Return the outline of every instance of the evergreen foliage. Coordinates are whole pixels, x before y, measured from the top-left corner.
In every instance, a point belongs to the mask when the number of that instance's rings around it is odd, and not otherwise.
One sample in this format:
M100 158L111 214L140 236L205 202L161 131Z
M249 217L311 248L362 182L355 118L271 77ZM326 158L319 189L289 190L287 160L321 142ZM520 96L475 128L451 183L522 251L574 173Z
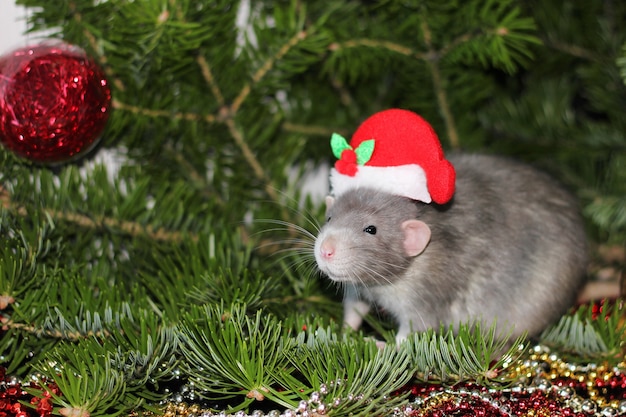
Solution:
M103 67L112 88L113 110L100 147L85 160L55 167L36 166L0 148L0 305L3 328L0 347L8 374L54 380L64 395L51 394L56 406L91 415L113 415L152 407L169 394L165 387L192 381L209 404L233 411L293 407L322 389L340 401L333 414L382 413L405 401L403 395L389 396L413 379L449 383L471 379L495 386L508 382L497 378L501 349L491 330L461 325L459 332L443 328L416 335L399 346L378 347L368 336L389 338L384 317L368 316L369 330L357 333L340 329L341 305L337 290L315 274L308 251L315 225L323 219L321 203L301 194L300 167L331 160L329 141L333 131L348 137L365 116L392 106L413 109L432 123L446 148L508 153L546 167L579 194L593 240L622 246L626 240L626 31L623 27L626 5L616 1L415 0L345 1L105 0L16 0L29 8L30 31L49 30L52 36L83 47ZM543 334L548 343L566 347L579 360L607 360L624 346L617 319L590 321L584 308ZM517 354L517 343L505 357Z
M560 350L559 351L568 356L576 356L575 360L590 359L597 355L610 363L619 362L626 329L619 323L622 318L622 313L619 308L612 305L606 305L597 312L590 306L582 306L576 314L564 316L558 323L544 331L541 337L542 342Z

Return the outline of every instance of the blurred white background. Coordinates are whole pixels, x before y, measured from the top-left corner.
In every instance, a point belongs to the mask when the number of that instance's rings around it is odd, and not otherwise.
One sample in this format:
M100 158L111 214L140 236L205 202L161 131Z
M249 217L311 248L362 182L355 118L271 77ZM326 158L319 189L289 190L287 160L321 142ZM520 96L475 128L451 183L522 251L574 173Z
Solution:
M25 12L23 7L16 6L14 0L0 0L0 55L4 54L16 48L24 46L29 43L29 38L22 34L26 31ZM35 40L34 36L31 40Z

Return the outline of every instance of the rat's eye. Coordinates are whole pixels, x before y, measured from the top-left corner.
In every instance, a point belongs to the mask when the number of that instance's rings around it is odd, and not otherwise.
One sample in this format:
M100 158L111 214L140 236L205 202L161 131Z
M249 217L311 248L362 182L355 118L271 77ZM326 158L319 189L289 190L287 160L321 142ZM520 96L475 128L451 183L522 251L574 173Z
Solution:
M362 230L365 232L372 235L375 235L377 231L377 228L373 225L371 225L366 227Z
M330 222L331 218L332 217L328 217L326 221L327 223Z

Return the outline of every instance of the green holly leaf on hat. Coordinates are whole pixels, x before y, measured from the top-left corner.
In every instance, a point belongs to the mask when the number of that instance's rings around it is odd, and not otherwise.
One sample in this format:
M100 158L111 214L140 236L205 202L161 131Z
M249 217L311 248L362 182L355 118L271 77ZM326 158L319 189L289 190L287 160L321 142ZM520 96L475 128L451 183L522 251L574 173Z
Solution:
M373 138L362 142L354 151L357 157L357 165L363 165L368 162L372 155L373 154L375 141ZM331 148L335 157L340 160L345 150L352 150L352 148L344 137L334 132L331 137Z
M333 133L331 137L331 148L334 155L337 159L341 159L341 156L344 150L353 149L348 143L344 137L337 133Z
M375 140L371 138L370 140L366 140L361 143L355 150L357 158L357 165L363 165L369 161L373 153Z

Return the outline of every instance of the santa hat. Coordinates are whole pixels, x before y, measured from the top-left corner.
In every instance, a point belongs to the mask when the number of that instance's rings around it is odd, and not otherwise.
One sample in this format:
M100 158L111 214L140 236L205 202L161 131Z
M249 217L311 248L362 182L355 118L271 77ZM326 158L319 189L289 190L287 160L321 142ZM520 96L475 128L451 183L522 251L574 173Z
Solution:
M338 196L351 188L369 187L428 203L432 201L443 205L453 197L455 182L455 170L449 161L445 160L442 147L436 134L430 124L418 115L410 111L398 109L390 109L374 114L363 122L355 132L349 144L342 136L334 133L331 139L331 146L334 154L338 159L330 175L331 194Z

